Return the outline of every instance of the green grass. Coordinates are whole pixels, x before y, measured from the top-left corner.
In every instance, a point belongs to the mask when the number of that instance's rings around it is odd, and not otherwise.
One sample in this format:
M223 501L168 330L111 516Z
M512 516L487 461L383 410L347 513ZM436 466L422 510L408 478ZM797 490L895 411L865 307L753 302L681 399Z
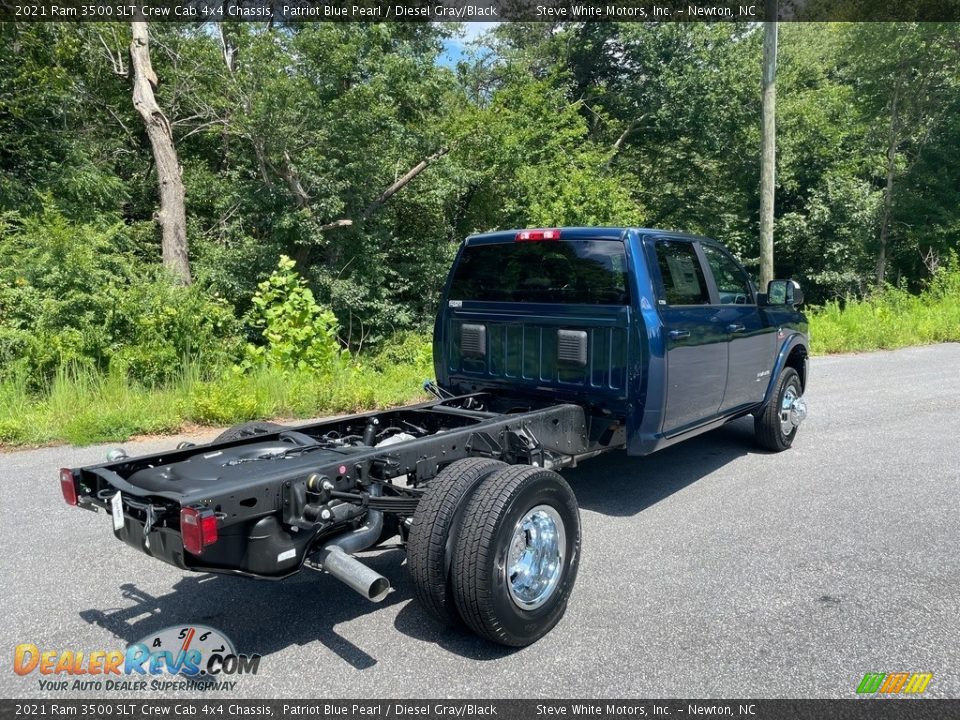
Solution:
M261 418L295 419L398 405L423 398L422 381L432 376L428 339L412 336L387 353L354 362L327 375L310 371L282 372L265 368L242 375L228 370L212 374L188 363L176 382L157 388L145 387L120 374L103 374L88 369L62 368L42 392L31 392L25 384L10 379L0 384L0 446L24 446L66 442L77 445L126 439L134 435L174 433L193 424L223 426Z
M813 354L823 354L888 349L941 342L960 341L960 267L937 272L931 284L919 295L913 295L901 289L888 287L862 300L851 300L843 304L832 302L809 311L811 344Z
M25 383L9 379L0 384L0 446L24 446L66 442L78 445L126 439L134 435L174 433L192 425L225 426L260 418L296 419L399 405L423 398L421 382L433 374L428 336L410 335L392 342L381 354L363 357L327 375L309 371L285 372L265 368L246 374L209 370L187 362L177 380L162 387L145 387L118 373L106 374L87 369L62 368L41 392L30 391ZM960 341L960 269L942 270L920 296L889 287L862 300L851 300L843 304L835 302L809 310L812 352L818 354L886 349L948 341Z

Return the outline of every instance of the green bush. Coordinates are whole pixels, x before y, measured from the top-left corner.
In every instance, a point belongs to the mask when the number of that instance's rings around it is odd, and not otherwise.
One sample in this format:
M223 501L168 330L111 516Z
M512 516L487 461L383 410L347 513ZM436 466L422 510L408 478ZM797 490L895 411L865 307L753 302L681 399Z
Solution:
M228 303L220 297L208 297L196 286L184 288L171 283L164 273L125 289L118 301L111 325L112 336L123 339L110 353L110 368L152 384L172 380L180 372L184 358L192 358L200 365L211 370L226 367L236 357L240 347L240 324Z
M337 321L333 312L317 303L312 292L294 268L295 262L283 254L277 268L267 279L260 283L252 299L252 307L247 317L248 324L260 332L264 344L248 344L241 368L246 370L257 367L268 367L285 371L302 370L330 371L348 357L341 352L337 339Z
M937 271L924 290L918 295L911 294L902 288L887 286L863 299L850 299L843 303L832 301L810 311L810 328L812 351L816 354L887 349L939 342L960 341L960 265L954 257Z
M383 372L395 367L405 367L421 369L425 378L433 376L433 359L432 340L431 336L419 333L410 332L396 335L387 342L383 344L379 352L364 361L375 371Z
M21 217L13 212L0 217L0 255L5 259L0 271L0 378L21 377L35 390L50 382L60 368L85 368L105 373L113 371L152 385L167 382L177 377L184 359L192 356L208 367L224 367L240 351L240 324L231 308L222 298L207 296L202 286L181 287L173 283L161 266L147 264L135 256L126 226L120 224L104 227L69 222L48 200L43 212L35 217Z

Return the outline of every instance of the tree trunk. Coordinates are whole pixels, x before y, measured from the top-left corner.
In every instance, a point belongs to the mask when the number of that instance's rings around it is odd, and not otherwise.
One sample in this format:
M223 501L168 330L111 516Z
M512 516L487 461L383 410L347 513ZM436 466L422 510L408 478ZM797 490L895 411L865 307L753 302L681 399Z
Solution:
M879 240L875 270L875 277L878 287L884 283L886 275L887 251L894 187L896 163L896 157L898 145L899 102L902 85L902 75L900 75L895 86L890 106L890 120L887 153L887 168Z
M179 282L187 286L191 281L186 233L185 208L185 193L170 123L158 105L154 94L157 78L152 68L149 51L148 26L147 22L132 22L132 41L130 50L133 85L133 104L143 122L151 144L159 183L160 205L155 218L161 229L163 263L176 277Z
M776 145L775 128L777 32L776 11L776 2L767 1L767 20L764 24L762 87L762 115L760 224L760 281L761 291L765 292L767 285L774 277L773 233L775 191L775 149Z
M603 167L609 168L616 156L619 152L621 147L629 136L638 126L642 119L646 117L646 114L631 121L612 146L609 158L608 158Z
M449 152L449 147L445 147L422 160L389 186L361 212L360 221L364 222L372 217L378 209L384 205L391 197L401 190L432 164ZM283 167L282 174L285 180L298 208L310 211L309 197L300 183L298 174L290 159L289 155L285 153L285 162ZM297 252L295 260L300 268L305 267L309 261L313 246L304 244ZM327 230L354 225L354 220L347 218L343 218L320 226L316 229L322 232Z
M435 153L425 158L387 188L370 204L365 208L361 215L362 220L367 220L383 205L395 194L402 189L433 163L448 153L449 148L445 147L440 149Z

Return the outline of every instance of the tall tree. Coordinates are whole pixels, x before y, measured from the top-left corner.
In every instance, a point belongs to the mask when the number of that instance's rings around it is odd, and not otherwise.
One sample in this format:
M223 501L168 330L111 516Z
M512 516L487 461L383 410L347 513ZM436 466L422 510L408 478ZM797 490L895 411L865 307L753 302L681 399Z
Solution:
M893 222L898 210L899 182L909 171L949 116L956 93L960 50L957 28L951 23L870 23L847 30L847 72L860 91L858 100L874 120L873 132L878 141L877 180L883 184L883 198L878 225L875 259L875 282L882 285L889 273L890 259L903 235Z
M881 219L875 271L876 284L880 285L885 281L890 228L890 220L892 215L894 184L897 168L897 159L899 147L903 141L901 137L901 101L905 83L905 71L906 63L902 61L895 73L892 92L889 99L888 128L886 142L886 166Z
M562 87L569 81L568 99L576 102L590 130L590 139L608 149L605 165L618 173L650 225L697 232L716 237L731 246L751 268L758 265L758 175L760 95L755 76L761 60L762 33L751 25L691 23L624 23L570 23L556 31L537 48L540 66L565 64L544 78ZM514 33L510 39L512 47L528 40L525 35ZM520 61L533 54L533 49L525 48Z
M155 218L161 229L163 263L182 284L190 284L191 280L186 232L185 195L180 166L172 133L171 124L157 103L154 93L158 80L151 63L147 22L131 22L133 39L130 48L133 88L133 104L143 122L151 144L159 184L160 206Z
M760 285L764 290L774 275L773 233L776 172L776 136L775 123L776 101L776 66L777 44L776 0L767 0L767 20L764 25L762 84L761 157L760 232Z

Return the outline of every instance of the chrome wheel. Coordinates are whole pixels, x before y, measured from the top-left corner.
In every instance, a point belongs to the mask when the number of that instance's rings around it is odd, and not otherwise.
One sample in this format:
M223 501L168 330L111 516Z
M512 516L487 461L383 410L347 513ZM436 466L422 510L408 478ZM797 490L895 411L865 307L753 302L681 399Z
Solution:
M510 544L506 569L506 576L509 593L514 603L523 610L533 610L543 605L556 590L562 573L566 547L566 536L561 518L555 509L546 505L539 505L527 512L516 524Z
M782 434L787 437L796 430L806 417L807 411L805 402L795 385L788 385L785 390L781 403L779 414Z

